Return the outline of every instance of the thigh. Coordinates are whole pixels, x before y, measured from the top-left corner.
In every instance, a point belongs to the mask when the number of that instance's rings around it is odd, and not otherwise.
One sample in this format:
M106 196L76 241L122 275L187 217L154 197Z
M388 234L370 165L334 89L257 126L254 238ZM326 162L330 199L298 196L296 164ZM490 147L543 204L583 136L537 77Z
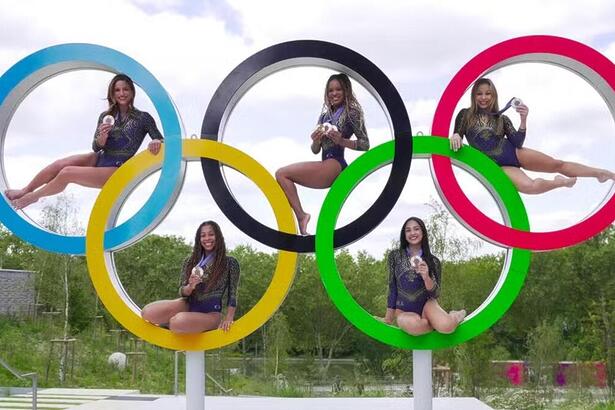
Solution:
M396 319L398 326L403 327L403 325L405 325L419 322L421 320L421 316L419 314L412 312L407 312L396 309L395 313Z
M282 169L287 177L294 182L307 187L320 189L330 187L335 179L341 171L341 165L336 159L328 159L323 161L302 162L287 166Z
M92 152L91 153L81 154L74 155L63 158L57 161L63 166L71 166L90 167L94 167L96 164L98 156L96 153Z
M101 167L79 166L72 166L64 168L63 173L67 175L68 181L83 186L93 188L101 188L115 171L118 167Z
M195 312L181 312L173 317L171 323L171 330L176 330L182 332L199 333L205 331L216 329L221 322L222 314L218 312L205 313Z
M179 313L188 311L188 303L183 299L176 299L174 300L163 300L150 303L143 308L141 314L143 318L153 323L159 324L164 323L168 323L170 318Z
M427 319L432 326L432 327L437 328L448 323L450 320L448 313L443 310L436 299L429 299L424 306L423 311L422 317Z
M516 151L517 157L521 166L526 169L531 171L544 172L551 172L556 162L554 158L539 151L528 148L517 148Z
M532 184L533 180L519 168L515 167L505 166L501 166L502 169L507 175L518 189L522 189L528 185Z

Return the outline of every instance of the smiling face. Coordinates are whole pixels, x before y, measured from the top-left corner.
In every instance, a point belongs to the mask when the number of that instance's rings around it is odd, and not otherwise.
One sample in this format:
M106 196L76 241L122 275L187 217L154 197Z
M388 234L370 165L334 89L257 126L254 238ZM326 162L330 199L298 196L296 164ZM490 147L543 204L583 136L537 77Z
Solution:
M206 254L207 254L215 250L216 244L216 235L214 230L211 225L206 224L201 227L200 234L200 243Z
M116 81L113 87L113 101L121 107L131 107L134 99L134 93L131 86L126 81L120 80Z
M334 79L329 82L327 86L327 96L329 105L333 108L336 108L343 104L345 97L344 91L339 81Z
M478 108L486 110L492 110L494 101L494 94L492 89L489 84L480 84L477 89L474 96L476 105Z
M423 232L421 227L416 220L409 220L406 224L404 228L405 239L411 247L421 247L423 236Z

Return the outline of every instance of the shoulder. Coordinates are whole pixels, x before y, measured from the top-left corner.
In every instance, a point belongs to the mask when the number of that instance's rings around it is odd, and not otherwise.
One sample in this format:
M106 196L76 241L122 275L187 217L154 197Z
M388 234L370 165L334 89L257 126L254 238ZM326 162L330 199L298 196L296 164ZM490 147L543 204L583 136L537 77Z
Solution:
M348 112L349 117L353 120L358 120L362 118L363 118L363 111L361 107L359 106L353 106L349 107Z
M401 260L402 252L398 248L391 250L388 255L388 259L389 263L397 263Z
M239 263L235 257L231 256L226 256L226 260L227 266L229 270L239 270L240 267Z
M432 262L437 269L439 269L441 266L441 262L439 258L434 255L431 255L431 258Z
M469 108L462 108L459 112L457 116L460 117L465 116L467 112L468 114Z
M501 118L505 123L512 123L510 119L507 115L501 115L500 119Z

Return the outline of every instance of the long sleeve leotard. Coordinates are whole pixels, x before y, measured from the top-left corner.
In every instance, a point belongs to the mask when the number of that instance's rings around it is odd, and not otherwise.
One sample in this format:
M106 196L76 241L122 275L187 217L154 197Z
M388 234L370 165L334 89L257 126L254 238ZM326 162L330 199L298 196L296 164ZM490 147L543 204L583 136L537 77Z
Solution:
M115 116L115 123L113 127L110 131L105 146L100 146L97 141L99 133L98 128L107 112L104 112L99 116L92 146L93 151L98 153L97 167L119 167L136 153L146 135L149 134L152 139L163 140L163 136L158 129L152 116L148 113L132 108L124 118L120 119L119 114Z
M234 257L226 256L226 268L222 275L214 286L207 291L208 279L211 275L213 267L213 263L207 264L204 268L203 282L198 284L190 295L186 297L189 306L189 310L203 313L216 312L221 312L224 296L226 293L226 306L237 307L237 294L240 272L240 267L238 262ZM189 280L190 275L182 273L181 280L181 285L179 290L180 296L185 297L182 293L182 287L187 285Z
M429 269L429 275L434 283L434 287L427 291L423 279L411 264L410 259L405 250L396 249L390 252L388 256L389 278L389 291L387 303L387 307L391 309L399 309L406 312L414 312L421 315L425 304L429 299L438 297L440 292L441 266L439 259L433 256L431 262L427 261Z
M363 151L367 151L370 145L364 121L363 114L360 109L354 107L348 110L348 116L342 115L334 121L331 115L323 114L319 117L318 124L322 124L325 122L329 122L337 127L343 138L348 139L354 134L357 139L357 150ZM325 136L321 140L322 156L322 160L330 159L334 159L338 161L343 169L347 167L347 163L344 157L344 147L335 143Z
M526 134L524 130L516 130L511 121L506 115L496 116L484 113L479 113L477 117L471 121L464 121L465 115L468 109L464 108L458 114L455 121L454 132L458 134L462 137L466 136L470 145L484 153L496 162L499 166L507 166L520 167L516 152L516 148L522 148ZM502 121L501 132L497 133L498 127L498 121Z

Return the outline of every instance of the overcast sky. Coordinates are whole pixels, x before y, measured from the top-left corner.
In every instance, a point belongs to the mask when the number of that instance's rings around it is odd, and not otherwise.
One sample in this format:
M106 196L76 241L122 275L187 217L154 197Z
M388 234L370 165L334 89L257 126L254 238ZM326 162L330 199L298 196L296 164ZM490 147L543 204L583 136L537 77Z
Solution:
M20 59L43 48L61 43L93 43L113 48L134 58L157 77L177 105L188 135L199 134L204 113L216 88L235 66L262 49L281 42L300 39L327 40L350 48L372 61L391 79L405 102L414 132L428 134L438 99L454 74L473 56L492 45L514 37L537 34L558 35L582 42L615 60L615 7L609 1L518 1L511 2L407 1L260 1L116 0L102 3L74 1L0 1L0 70L2 74ZM615 124L604 101L581 77L560 68L534 62L501 68L490 75L497 85L502 104L513 96L521 97L530 109L526 145L553 156L615 170ZM57 76L38 87L19 106L8 128L3 157L9 187L23 187L42 165L64 156L88 151L99 113L105 109L105 92L112 73L80 70ZM320 159L309 151L309 136L320 111L325 81L331 70L299 67L272 74L247 92L229 119L223 141L255 157L273 174L277 168L293 162ZM270 251L234 227L207 193L199 162L188 166L186 182L175 207L154 232L192 237L199 223L209 218L220 222L230 248L242 243ZM571 189L562 189L538 196L523 196L534 231L565 228L587 217L609 193L612 184L585 179ZM430 209L424 204L437 196L426 160L414 160L405 191L388 218L371 233L351 246L351 252L362 248L378 258L397 236L401 224L410 214L428 218ZM232 192L246 210L263 223L274 226L273 214L255 185L230 169L226 173ZM382 189L390 168L384 167L358 186L345 204L338 224L345 224L363 212ZM366 122L372 147L391 139L386 116L374 98L355 81L356 93L366 112ZM457 171L463 188L482 211L501 221L497 208L485 189L462 170ZM72 186L66 191L75 197L80 209L79 220L84 228L98 191ZM325 190L300 189L300 197L313 219L308 229L313 234ZM126 219L151 192L155 175L129 198L121 218ZM138 89L136 105L159 119L145 93ZM42 201L27 210L36 221L46 201ZM459 108L470 105L468 94L459 101ZM486 244L482 252L498 252L495 246ZM518 126L518 114L511 112L513 123ZM460 225L457 234L470 235ZM347 159L358 156L347 151Z

